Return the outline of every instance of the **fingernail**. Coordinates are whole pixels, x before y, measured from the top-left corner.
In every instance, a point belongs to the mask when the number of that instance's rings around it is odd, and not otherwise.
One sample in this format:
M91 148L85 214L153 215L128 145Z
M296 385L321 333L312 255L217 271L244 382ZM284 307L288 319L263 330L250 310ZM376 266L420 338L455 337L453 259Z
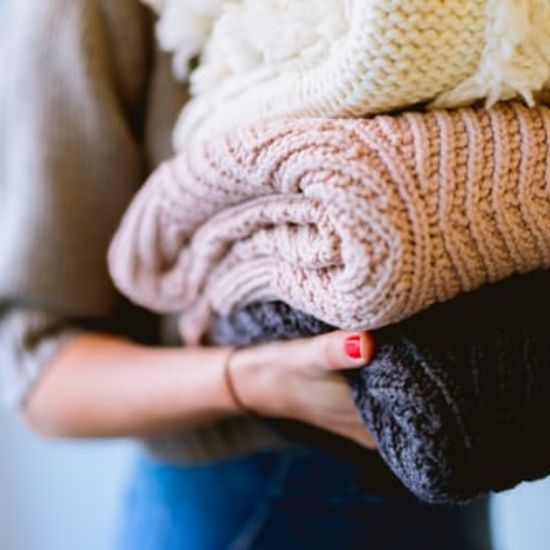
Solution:
M361 337L358 335L354 335L346 338L345 343L345 349L346 353L350 358L355 359L359 359L362 357L361 344Z

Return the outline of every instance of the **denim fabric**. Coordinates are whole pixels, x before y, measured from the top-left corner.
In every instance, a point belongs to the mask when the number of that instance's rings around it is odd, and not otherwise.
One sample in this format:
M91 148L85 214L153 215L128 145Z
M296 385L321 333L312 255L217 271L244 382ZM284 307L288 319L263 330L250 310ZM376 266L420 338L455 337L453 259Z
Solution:
M490 550L487 502L481 501L465 506L430 506L408 496L374 496L365 494L359 487L357 466L322 451L303 447L291 447L283 450L264 452L201 466L177 466L158 462L144 455L138 460L127 497L116 545L116 550L325 550L375 549L380 550Z

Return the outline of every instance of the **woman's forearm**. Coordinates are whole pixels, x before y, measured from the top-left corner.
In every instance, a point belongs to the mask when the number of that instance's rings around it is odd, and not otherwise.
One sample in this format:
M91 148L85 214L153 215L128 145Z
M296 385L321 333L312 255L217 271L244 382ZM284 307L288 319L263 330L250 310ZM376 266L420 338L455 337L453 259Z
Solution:
M36 431L49 436L82 437L145 436L193 428L220 418L236 414L245 409L263 416L291 418L328 430L372 448L375 444L354 406L350 388L338 371L358 367L369 361L373 351L372 337L366 333L350 335L339 330L322 336L250 347L228 356L230 348L197 348L189 347L167 348L146 347L123 339L96 333L84 333L62 347L43 374L40 381L28 397L23 412L25 419ZM232 390L224 371L225 367L231 367Z
M227 349L183 348L151 348L108 335L89 333L77 337L63 348L48 367L42 379L30 396L23 411L24 418L33 428L45 435L79 437L137 436L193 427L238 412L226 385L223 370Z

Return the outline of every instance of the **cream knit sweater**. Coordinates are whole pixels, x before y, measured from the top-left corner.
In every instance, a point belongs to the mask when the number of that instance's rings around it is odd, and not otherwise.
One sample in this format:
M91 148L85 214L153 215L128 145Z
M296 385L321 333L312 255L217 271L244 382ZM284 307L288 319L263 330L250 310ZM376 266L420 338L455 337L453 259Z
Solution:
M125 216L109 251L110 271L118 288L135 302L159 312L182 312L181 331L188 342L197 342L215 312L224 315L253 302L279 299L329 324L350 330L373 329L404 319L434 304L510 275L550 267L550 111L544 107L530 109L518 103L504 103L488 110L465 108L454 111L376 117L370 120L320 119L284 120L261 124L191 148L160 167L140 191Z
M437 106L459 106L482 98L492 102L521 96L531 105L535 94L550 81L550 0L270 0L149 0L161 14L157 32L162 46L173 53L176 76L187 79L189 63L193 56L201 54L200 65L191 75L191 89L194 99L184 110L175 132L175 148L182 149L193 139L200 139L243 124L278 117L343 117L380 113L428 101Z

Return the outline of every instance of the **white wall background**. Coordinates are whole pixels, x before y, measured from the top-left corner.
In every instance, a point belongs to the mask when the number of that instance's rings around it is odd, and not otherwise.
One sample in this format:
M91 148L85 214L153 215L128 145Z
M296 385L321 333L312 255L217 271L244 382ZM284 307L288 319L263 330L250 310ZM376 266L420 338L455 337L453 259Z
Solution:
M493 499L492 514L496 550L550 550L550 477L545 480L522 485L514 490L500 495ZM511 440L513 445L513 436Z
M85 442L77 443L44 441L33 435L6 413L0 413L0 550L108 550L116 522L118 509L134 448L129 442Z

